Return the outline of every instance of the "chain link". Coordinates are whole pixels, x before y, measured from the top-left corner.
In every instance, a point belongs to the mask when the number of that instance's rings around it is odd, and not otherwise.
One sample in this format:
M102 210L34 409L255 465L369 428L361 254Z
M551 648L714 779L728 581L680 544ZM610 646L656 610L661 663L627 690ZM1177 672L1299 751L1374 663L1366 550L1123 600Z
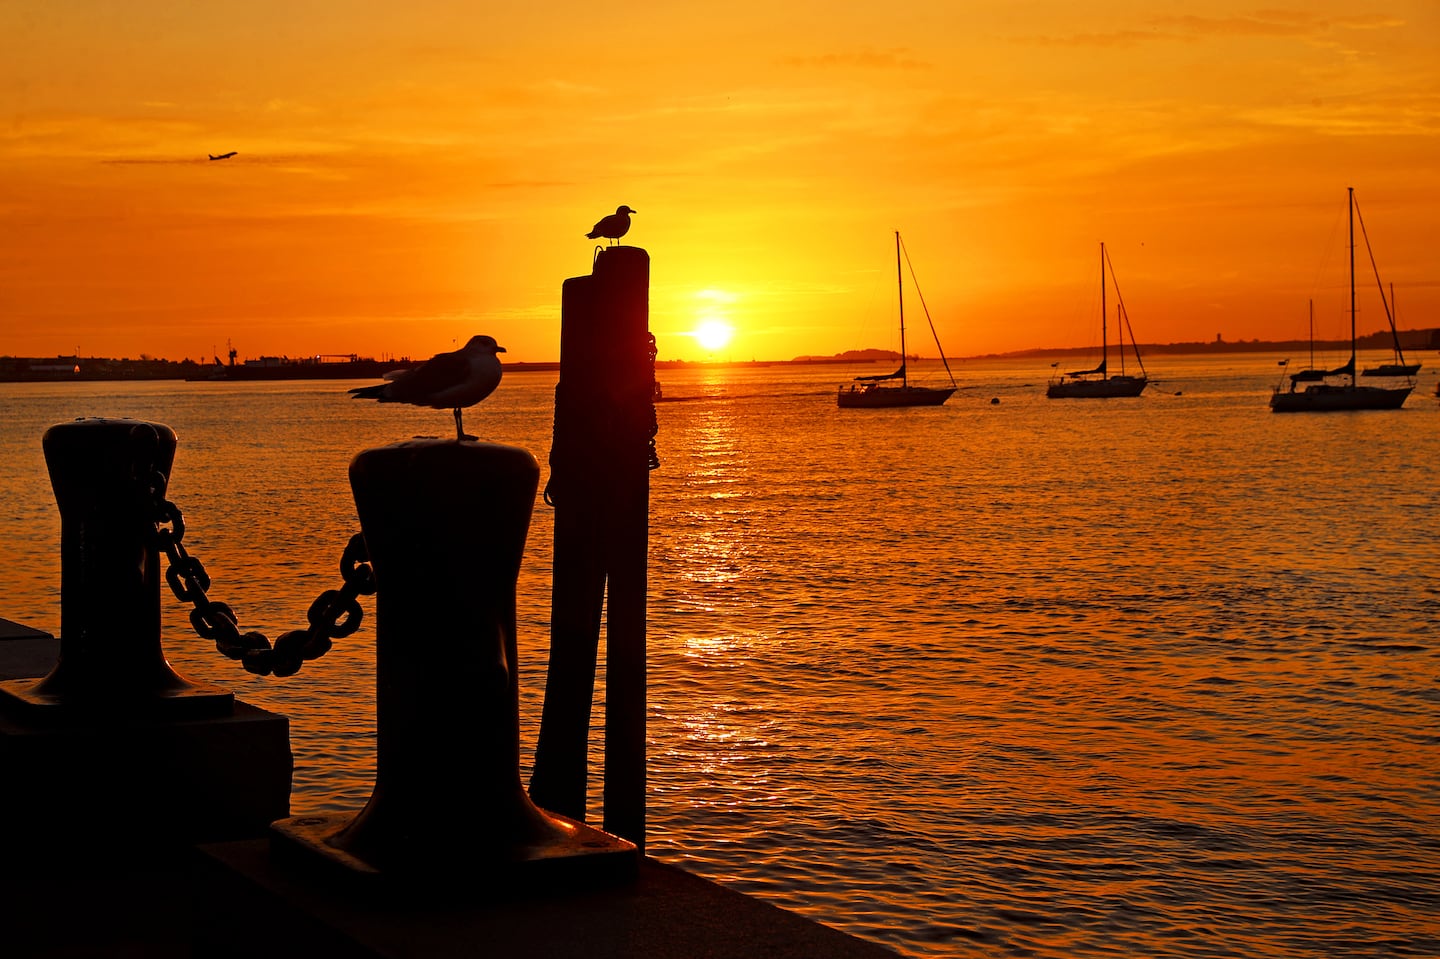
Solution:
M651 423L647 439L648 445L648 470L653 471L660 467L656 441L659 429L658 418L655 403L655 364L658 353L657 342L653 332L647 332L648 343L647 350L650 378L652 386L652 397L650 407L650 415Z
M166 580L177 599L193 606L188 619L199 637L213 641L221 655L239 661L249 673L286 677L297 673L304 662L325 655L332 647L332 640L354 634L364 617L356 596L375 593L375 580L362 533L354 534L345 547L339 565L344 585L338 590L324 590L307 611L308 629L287 631L277 638L273 647L265 635L256 631L240 632L237 617L229 605L209 599L210 578L202 562L187 551L183 543L185 529L181 510L165 497L169 478L153 463L159 440L152 426L137 426L132 432L143 467L136 479L136 491L151 526L157 547L167 558Z

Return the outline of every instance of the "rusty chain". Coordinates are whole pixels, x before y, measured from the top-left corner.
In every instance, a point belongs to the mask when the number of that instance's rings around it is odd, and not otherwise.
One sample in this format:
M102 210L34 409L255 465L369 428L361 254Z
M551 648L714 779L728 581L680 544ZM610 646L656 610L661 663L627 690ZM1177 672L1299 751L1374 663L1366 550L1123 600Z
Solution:
M214 641L220 654L239 661L249 673L286 677L297 673L304 662L324 655L333 646L332 640L354 634L364 617L356 596L375 593L375 580L362 533L354 534L345 547L339 564L344 585L338 590L330 589L320 593L307 612L308 629L286 631L272 645L265 635L255 631L240 633L237 617L229 605L208 598L211 580L202 562L188 552L183 544L185 529L181 510L165 497L169 477L154 464L153 452L135 482L155 543L168 559L165 578L176 598L193 606L188 619L198 636ZM158 448L158 438L151 427L137 427L133 434L138 445Z
M646 331L648 341L647 350L650 378L652 386L652 396L650 406L650 425L647 440L648 445L647 464L648 470L653 471L660 467L656 440L659 430L658 417L655 406L655 364L658 353L658 345L653 332Z

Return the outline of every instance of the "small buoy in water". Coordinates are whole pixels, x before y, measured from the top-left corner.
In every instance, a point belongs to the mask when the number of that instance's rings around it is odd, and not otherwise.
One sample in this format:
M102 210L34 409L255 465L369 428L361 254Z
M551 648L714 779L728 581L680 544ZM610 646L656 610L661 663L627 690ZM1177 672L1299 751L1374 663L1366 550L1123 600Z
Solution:
M991 405L999 405L1001 400L997 397L992 397L991 402L990 400Z

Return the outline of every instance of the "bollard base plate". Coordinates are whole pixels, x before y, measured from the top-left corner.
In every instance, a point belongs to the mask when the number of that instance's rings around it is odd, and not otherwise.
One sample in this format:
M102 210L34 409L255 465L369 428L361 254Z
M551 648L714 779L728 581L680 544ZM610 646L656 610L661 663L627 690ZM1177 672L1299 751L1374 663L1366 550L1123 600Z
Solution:
M0 843L22 874L29 855L16 849L39 849L85 863L87 857L141 858L150 851L266 835L271 822L288 815L293 766L287 719L237 700L231 713L224 716L180 719L100 711L64 713L62 721L42 722L0 712L0 770L4 770L0 799Z
M355 819L349 814L299 816L271 824L271 855L299 864L323 867L332 874L369 890L403 894L408 890L429 896L445 888L463 895L478 888L519 892L530 888L591 887L634 881L640 857L635 843L553 813L543 812L555 827L553 835L536 843L473 850L437 849L412 857L417 864L405 869L384 869L330 842Z
M219 687L183 681L182 685L146 691L138 695L122 695L114 691L96 694L73 690L50 690L45 680L19 679L0 682L0 709L22 719L45 721L90 715L99 712L167 719L195 719L229 716L234 710L234 693Z

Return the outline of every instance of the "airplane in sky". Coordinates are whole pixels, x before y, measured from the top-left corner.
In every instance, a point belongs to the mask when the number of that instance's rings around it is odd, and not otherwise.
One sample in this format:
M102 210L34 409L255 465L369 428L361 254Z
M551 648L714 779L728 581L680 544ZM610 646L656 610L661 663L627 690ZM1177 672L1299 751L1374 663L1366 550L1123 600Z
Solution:
M208 155L211 161L227 159L237 155L238 151L232 151L218 155Z

